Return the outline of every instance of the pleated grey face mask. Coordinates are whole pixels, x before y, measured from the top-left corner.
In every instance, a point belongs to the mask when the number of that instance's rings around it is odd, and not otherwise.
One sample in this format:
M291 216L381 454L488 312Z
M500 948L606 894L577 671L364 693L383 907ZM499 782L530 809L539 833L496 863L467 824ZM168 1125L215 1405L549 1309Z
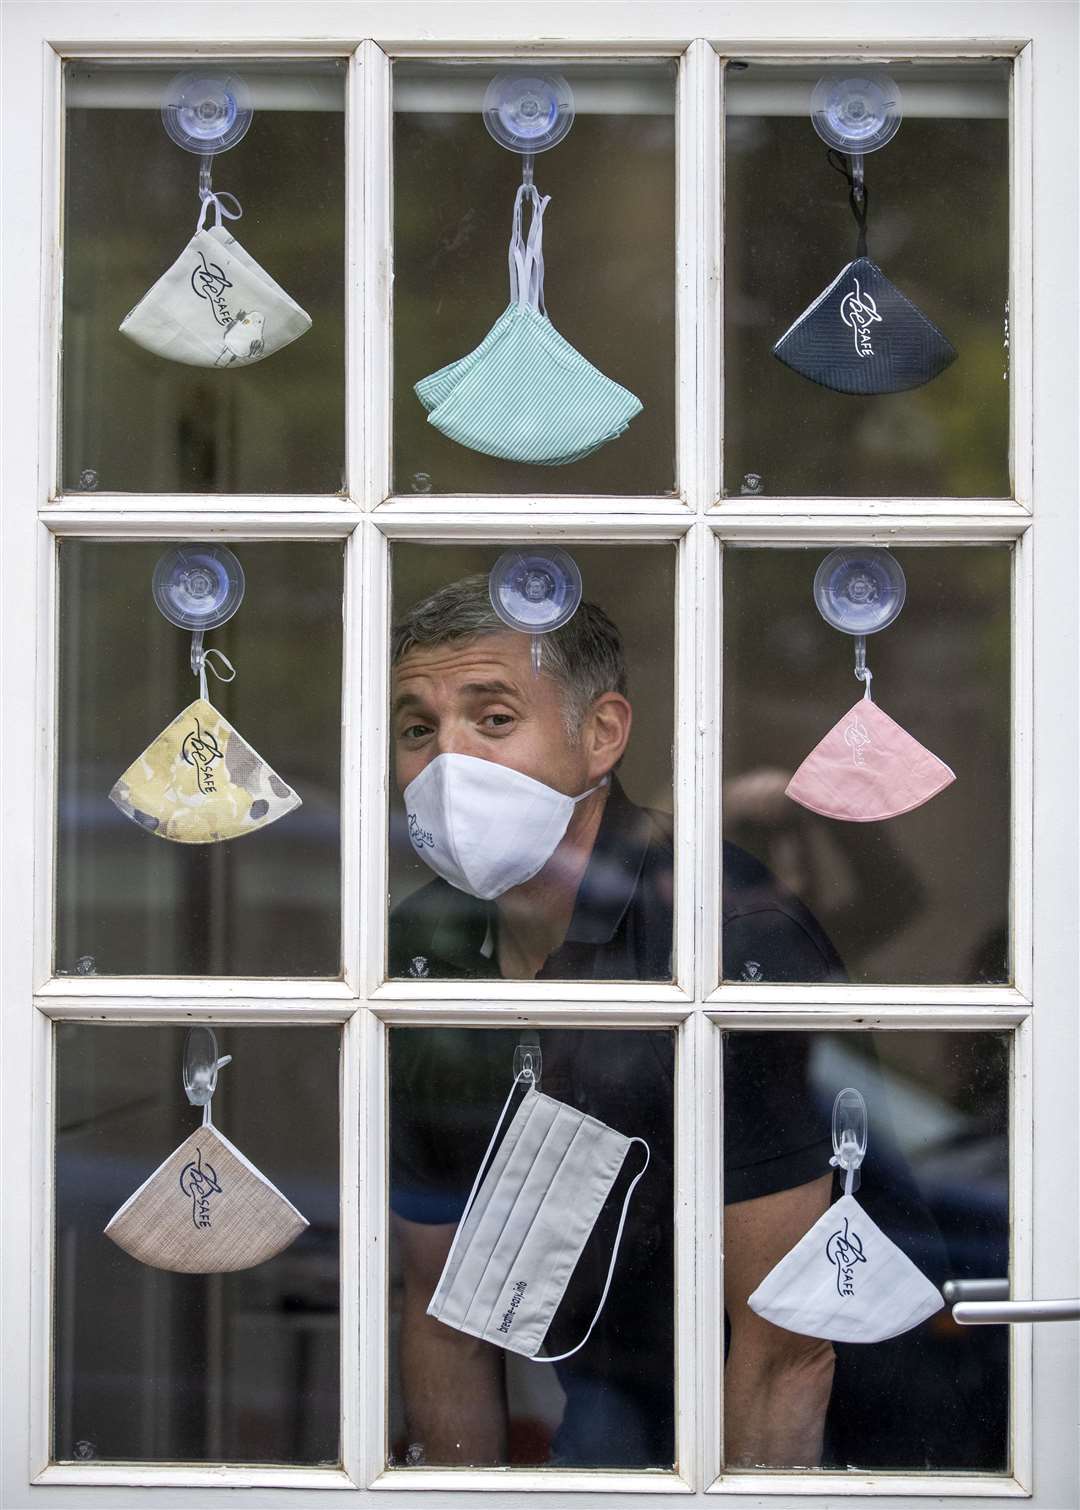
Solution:
M481 344L466 356L421 380L414 389L428 412L428 422L451 439L474 450L508 460L545 465L562 465L581 459L624 432L643 406L638 398L594 367L556 331L544 307L543 216L550 199L524 184L517 190L509 251L510 303ZM527 241L522 234L522 209L527 197L533 214Z
M427 1313L447 1325L540 1363L562 1361L585 1345L602 1311L611 1285L631 1195L648 1166L650 1151L644 1139L624 1136L604 1124L530 1086L489 1166L489 1160L519 1081L529 1077L518 1074L484 1156ZM553 1317L605 1201L634 1142L643 1147L646 1159L626 1190L608 1271L599 1303L585 1333L576 1346L554 1357L537 1356Z

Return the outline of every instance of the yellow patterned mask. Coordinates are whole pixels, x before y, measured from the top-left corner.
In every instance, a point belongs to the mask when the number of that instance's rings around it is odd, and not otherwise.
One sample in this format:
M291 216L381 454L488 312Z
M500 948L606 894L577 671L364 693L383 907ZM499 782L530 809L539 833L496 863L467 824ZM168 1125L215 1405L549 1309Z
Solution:
M203 695L199 697L175 718L121 776L110 793L110 800L128 817L156 836L179 843L211 843L231 839L265 826L301 805L301 799L265 762Z

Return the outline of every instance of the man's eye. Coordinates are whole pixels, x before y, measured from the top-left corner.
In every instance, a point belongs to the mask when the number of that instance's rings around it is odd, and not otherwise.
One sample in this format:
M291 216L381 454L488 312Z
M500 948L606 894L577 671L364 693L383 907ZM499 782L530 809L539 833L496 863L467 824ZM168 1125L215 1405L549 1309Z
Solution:
M483 726L490 729L503 728L514 723L514 716L506 713L487 714L481 721Z
M430 726L421 724L415 724L402 729L400 737L413 740L423 738L431 732Z

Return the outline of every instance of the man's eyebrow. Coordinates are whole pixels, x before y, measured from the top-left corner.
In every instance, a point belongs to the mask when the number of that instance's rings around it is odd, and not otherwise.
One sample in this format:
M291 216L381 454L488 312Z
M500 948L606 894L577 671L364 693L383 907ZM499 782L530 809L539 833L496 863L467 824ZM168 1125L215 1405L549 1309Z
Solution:
M521 695L520 688L514 684L498 680L483 682L474 682L463 684L460 689L460 693L476 696L505 696L520 699Z
M406 708L411 707L424 708L423 699L413 692L402 692L394 699L391 712L395 716Z

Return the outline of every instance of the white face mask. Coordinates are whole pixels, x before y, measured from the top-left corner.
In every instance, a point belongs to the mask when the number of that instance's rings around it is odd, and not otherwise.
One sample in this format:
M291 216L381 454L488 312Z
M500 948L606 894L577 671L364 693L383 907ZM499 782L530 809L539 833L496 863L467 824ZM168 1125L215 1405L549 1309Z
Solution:
M515 1080L481 1164L428 1312L447 1325L538 1362L560 1361L583 1347L601 1314L611 1284L630 1198L649 1163L649 1148L643 1139L626 1137L593 1118L530 1087L480 1185L520 1075ZM633 1142L645 1148L645 1163L627 1188L605 1284L595 1314L579 1344L555 1358L536 1357L595 1222Z
M311 318L261 267L222 225L222 215L233 220L240 217L220 204L225 194L204 199L195 234L179 257L126 316L119 331L152 353L189 365L221 368L246 365L262 360L306 332L311 326ZM209 204L214 203L215 226L204 229Z
M404 790L410 840L424 862L451 885L479 899L491 900L534 877L551 857L567 829L576 804L600 788L595 786L574 799L497 762L459 754L440 754Z
M920 1324L944 1306L941 1294L901 1250L872 1221L851 1194L845 1193L815 1224L793 1249L777 1264L748 1299L751 1309L772 1323L793 1332L839 1342L870 1343L892 1338Z

